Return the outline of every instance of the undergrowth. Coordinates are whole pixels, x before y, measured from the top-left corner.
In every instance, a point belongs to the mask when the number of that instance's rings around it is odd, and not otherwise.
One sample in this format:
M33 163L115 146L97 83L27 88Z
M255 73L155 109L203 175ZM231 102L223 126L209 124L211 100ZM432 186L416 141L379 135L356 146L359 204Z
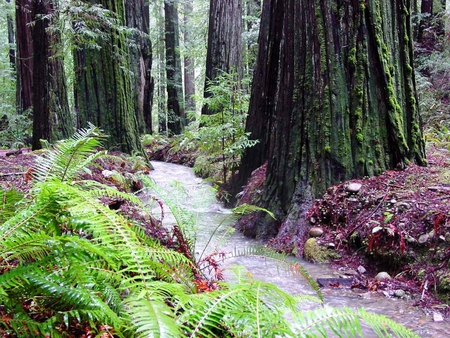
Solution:
M79 131L70 139L58 143L43 153L33 169L33 187L22 200L13 192L2 192L4 216L0 225L0 312L2 317L0 332L8 337L64 337L81 329L83 333L105 337L324 337L332 334L354 337L362 335L360 322L364 321L380 336L417 337L412 332L383 316L370 314L362 310L340 309L321 307L311 311L302 311L302 303L311 300L321 303L318 297L289 295L271 284L252 279L241 269L236 270L237 282L216 281L216 287L202 290L198 284L198 263L189 251L192 244L190 218L177 204L171 206L177 217L178 241L184 241L188 249L176 251L164 247L156 240L148 236L140 224L102 203L101 198L106 196L123 199L140 207L144 213L147 209L137 196L91 180L81 180L80 176L92 162L106 153L98 150L104 137L100 130L93 126ZM272 255L255 249L247 254Z

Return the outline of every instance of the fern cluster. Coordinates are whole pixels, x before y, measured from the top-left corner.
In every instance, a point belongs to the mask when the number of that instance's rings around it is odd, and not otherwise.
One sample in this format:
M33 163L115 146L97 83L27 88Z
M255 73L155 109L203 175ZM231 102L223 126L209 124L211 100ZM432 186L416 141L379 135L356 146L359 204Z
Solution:
M237 274L239 280L234 283L217 283L215 290L199 293L195 281L196 276L195 261L185 253L169 250L147 236L141 226L100 202L99 197L121 198L137 205L143 210L147 209L136 196L93 181L78 179L92 161L103 154L96 150L104 136L96 127L90 126L79 131L73 138L58 143L44 154L34 167L34 184L32 190L20 201L12 194L4 193L4 209L16 210L0 220L0 310L3 320L0 324L0 332L19 337L62 337L79 326L88 327L99 336L133 337L326 337L326 332L339 332L351 336L360 334L359 320L364 319L381 335L388 336L387 328L399 336L415 337L411 332L386 318L358 311L323 308L305 313L298 310L302 300L311 300L311 297L295 297L280 290L273 285L247 278L240 270ZM178 219L181 229L189 229L189 219L182 215Z

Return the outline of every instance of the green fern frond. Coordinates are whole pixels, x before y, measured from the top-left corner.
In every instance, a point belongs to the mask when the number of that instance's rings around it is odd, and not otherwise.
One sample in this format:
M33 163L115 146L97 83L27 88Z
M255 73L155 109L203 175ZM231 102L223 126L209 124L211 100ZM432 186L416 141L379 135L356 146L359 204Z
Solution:
M101 146L102 141L106 136L98 128L91 124L89 124L88 128L80 129L69 139L58 142L52 149L46 152L43 156L38 158L33 175L35 180L40 182L47 181L50 177L58 178L62 181L73 179L74 175L82 171L97 158L104 154L104 152L97 152L97 147Z
M7 190L0 189L0 224L4 222L15 214L16 208L16 204L23 199L23 194L18 191L13 189Z
M250 256L266 259L270 259L276 262L284 269L294 274L300 274L308 283L313 289L316 293L319 299L323 302L324 298L322 293L318 284L307 271L299 262L294 262L289 260L287 255L283 253L279 253L272 249L268 247L264 246L250 246L242 249L235 249L231 257L252 257Z
M175 320L175 316L171 308L165 304L164 299L128 299L125 303L130 310L131 323L135 332L137 337L172 338L170 337L177 338L182 336L178 325Z
M242 204L232 209L233 213L240 215L245 215L254 212L261 211L267 213L271 218L276 219L275 215L270 211L267 209L253 205L247 204Z
M399 324L381 315L371 314L362 309L354 310L347 308L339 309L326 306L326 307L304 312L297 312L295 315L296 337L321 337L325 338L329 336L331 332L339 337L363 337L364 335L361 329L361 320L365 322L376 333L378 337L391 337L393 333L396 337L409 338L418 338L418 336L410 330Z

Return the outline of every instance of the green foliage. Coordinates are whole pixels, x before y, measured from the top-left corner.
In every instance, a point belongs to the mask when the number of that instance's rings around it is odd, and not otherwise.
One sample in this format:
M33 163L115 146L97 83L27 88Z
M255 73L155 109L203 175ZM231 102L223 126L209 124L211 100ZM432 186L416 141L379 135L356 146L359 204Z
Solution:
M304 313L299 306L306 301L321 302L315 297L289 295L271 284L249 279L242 269L236 270L237 282L221 283L207 292L195 293L193 260L184 254L162 247L146 235L143 228L98 201L103 197L119 197L146 209L137 197L93 181L79 179L79 175L90 162L100 156L97 148L104 136L95 126L80 130L72 139L60 142L45 152L43 158L36 162L34 186L27 196L18 204L14 192L7 196L4 210L12 211L12 206L18 206L16 212L0 224L0 302L8 320L0 322L2 333L15 334L19 337L37 336L62 337L74 325L89 325L100 336L105 326L116 337L279 337L304 337L325 336L324 332L333 332L343 336L355 336L361 333L359 321L364 320L381 336L388 336L391 331L401 337L416 337L411 332L386 318L361 311L324 308ZM194 221L177 203L170 206L174 213L179 227L183 229L187 237L196 235L189 232Z
M424 132L424 134L426 141L437 146L437 147L444 148L450 150L450 127L447 126L448 122L446 121L441 121L441 123L428 127Z
M201 126L198 133L199 137L199 150L204 154L207 159L208 164L201 163L194 165L194 171L204 171L205 166L211 165L218 162L222 167L222 181L226 183L229 172L232 173L236 170L241 156L246 148L256 145L257 141L249 140L249 133L245 133L245 122L247 115L249 96L242 88L243 83L238 78L236 73L223 73L210 83L207 90L210 97L204 99L203 103L207 106L210 114L201 116Z

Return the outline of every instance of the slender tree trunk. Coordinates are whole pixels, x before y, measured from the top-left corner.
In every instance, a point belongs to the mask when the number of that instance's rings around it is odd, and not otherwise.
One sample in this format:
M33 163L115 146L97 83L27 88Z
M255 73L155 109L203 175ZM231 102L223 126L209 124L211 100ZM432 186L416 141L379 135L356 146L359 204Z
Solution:
M32 95L33 95L33 125L32 148L34 150L43 148L40 141L42 139L49 141L51 140L50 101L50 81L51 83L49 64L49 56L50 50L49 37L46 31L49 26L49 20L40 18L51 13L53 8L52 3L41 0L33 0L31 19L35 22L32 29L33 49L33 83L34 83Z
M133 87L130 73L128 41L123 33L115 28L111 28L105 32L108 38L96 42L102 47L98 50L85 45L83 49L76 51L74 55L76 80L75 89L76 108L78 112L78 127L84 127L89 121L101 128L110 136L107 145L110 149L117 149L130 154L136 152L147 158L139 138L139 132L134 105L135 101L132 99ZM125 25L125 8L123 0L104 0L99 3L115 14L121 25Z
M164 12L164 8L161 8L160 15L157 15L157 19L158 40L156 50L158 57L157 67L158 85L158 93L157 97L158 107L158 130L160 133L167 134L167 96L166 85L167 81L166 77L165 56L165 27Z
M212 94L207 90L217 77L223 73L229 73L236 72L241 79L242 73L242 44L241 40L242 30L242 5L241 0L210 0L207 56L206 61L206 72L204 97L207 98ZM206 105L202 108L202 113L207 115L211 113Z
M151 73L152 61L152 47L149 35L149 5L142 0L134 0L132 1L126 1L126 16L127 26L137 30L133 35L132 39L134 43L130 48L131 53L130 62L130 66L133 73L133 83L135 90L133 90L135 103L134 104L136 117L138 121L139 129L141 133L152 133L152 118L151 114L153 101L153 89L154 85Z
M240 172L243 176L241 182L245 182L252 170L268 161L265 189L263 195L264 206L277 214L277 223L265 216L255 217L254 229L248 232L262 238L289 233L294 241L301 239L309 225L303 214L312 199L320 196L328 186L353 178L376 175L388 169L401 169L411 162L425 164L425 154L414 77L410 20L411 1L397 0L386 2L371 0L365 2L328 0L298 1L269 0L264 2L260 39L260 47L253 85L247 128L253 138L260 138L260 145L248 149L244 156Z
M167 90L168 120L168 128L175 135L180 134L186 124L186 118L185 113L182 80L181 62L179 50L180 49L179 38L179 23L177 5L173 0L164 0L165 24L165 35L166 57Z
M17 78L16 90L17 102L17 110L19 114L33 108L32 96L33 90L33 46L30 23L32 21L31 17L33 0L16 0L16 48L17 58L16 62Z
M189 20L191 14L193 10L193 5L192 0L185 0L184 7L184 41L185 49L186 53L184 57L184 89L186 112L196 112L196 106L194 97L195 93L195 68L194 60L189 54L190 47L191 43L189 28Z

